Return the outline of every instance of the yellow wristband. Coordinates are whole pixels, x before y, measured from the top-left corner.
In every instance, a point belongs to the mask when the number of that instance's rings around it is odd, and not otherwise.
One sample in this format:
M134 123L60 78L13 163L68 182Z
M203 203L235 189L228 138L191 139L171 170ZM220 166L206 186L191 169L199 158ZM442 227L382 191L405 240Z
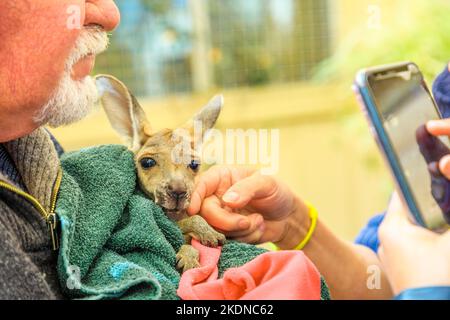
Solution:
M309 210L309 216L311 220L311 224L309 229L305 237L293 250L302 250L308 243L312 237L313 233L316 228L318 216L318 213L315 207L308 203L306 203L307 206ZM276 250L282 250L282 249L275 245L276 246Z

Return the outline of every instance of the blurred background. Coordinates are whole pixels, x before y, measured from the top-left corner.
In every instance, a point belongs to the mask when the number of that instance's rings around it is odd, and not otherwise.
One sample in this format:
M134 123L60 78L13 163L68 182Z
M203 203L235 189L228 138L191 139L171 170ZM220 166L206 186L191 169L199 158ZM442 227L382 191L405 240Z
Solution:
M388 172L381 159L351 90L353 78L358 69L372 65L408 60L418 63L430 83L445 66L450 57L450 2L444 0L210 0L115 0L122 14L121 26L112 34L109 50L98 58L95 72L112 74L125 82L138 98L155 129L173 128L184 122L214 94L221 92L225 98L225 107L216 127L223 130L230 128L280 129L280 167L277 175L305 199L315 204L322 218L334 231L351 241L372 214L383 211L393 188ZM110 126L104 113L100 109L80 123L52 131L67 151L94 145L121 142Z

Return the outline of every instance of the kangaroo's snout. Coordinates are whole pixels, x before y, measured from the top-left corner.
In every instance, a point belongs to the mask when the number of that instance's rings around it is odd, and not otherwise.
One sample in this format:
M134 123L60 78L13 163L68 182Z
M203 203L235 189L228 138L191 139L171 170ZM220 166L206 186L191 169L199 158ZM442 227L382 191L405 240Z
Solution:
M155 201L162 207L167 211L169 211L173 213L182 212L186 209L189 204L190 198L192 191L193 187L193 183L186 183L191 181L193 179L186 177L183 179L172 179L170 178L158 184L156 188L155 197Z
M168 187L167 188L170 195L174 195L175 198L185 196L187 192L187 187L184 181L179 179L177 180L173 180L168 183Z
M180 180L172 180L174 181L170 181L167 187L167 193L171 199L172 199L178 203L184 200L190 200L186 198L188 197L188 189L184 181Z
M170 197L178 201L181 199L184 199L186 197L187 193L186 191L170 191L168 192Z

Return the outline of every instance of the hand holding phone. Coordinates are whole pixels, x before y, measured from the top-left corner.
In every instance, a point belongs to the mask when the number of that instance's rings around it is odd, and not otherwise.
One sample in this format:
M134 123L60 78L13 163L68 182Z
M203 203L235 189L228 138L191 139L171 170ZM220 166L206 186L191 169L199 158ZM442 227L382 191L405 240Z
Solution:
M379 228L379 234L380 246L378 250L378 256L381 262L382 266L388 277L391 287L396 295L407 289L414 288L421 288L433 286L450 286L450 250L448 250L448 246L450 239L450 230L441 234L435 233L413 224L408 217L408 211L405 207L396 193L394 193L389 204L385 218Z
M391 65L387 65L363 70L358 73L355 84L357 93L375 137L392 173L400 195L412 214L415 221L423 226L436 231L448 229L450 206L450 183L441 173L437 164L442 157L450 153L450 145L448 139L435 137L428 133L424 125L430 120L440 119L441 116L419 69L414 63L407 62Z

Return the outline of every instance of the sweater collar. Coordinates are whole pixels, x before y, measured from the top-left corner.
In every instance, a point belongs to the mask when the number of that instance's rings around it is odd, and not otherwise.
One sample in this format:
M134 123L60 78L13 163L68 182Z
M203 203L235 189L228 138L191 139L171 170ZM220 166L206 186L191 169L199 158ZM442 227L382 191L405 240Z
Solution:
M11 161L21 178L22 186L20 183L0 172L0 179L9 183L27 192L39 201L46 210L50 211L52 204L52 195L55 183L59 172L60 164L58 155L49 133L44 128L40 127L30 134L12 141L7 142L2 145L8 154L8 160Z

